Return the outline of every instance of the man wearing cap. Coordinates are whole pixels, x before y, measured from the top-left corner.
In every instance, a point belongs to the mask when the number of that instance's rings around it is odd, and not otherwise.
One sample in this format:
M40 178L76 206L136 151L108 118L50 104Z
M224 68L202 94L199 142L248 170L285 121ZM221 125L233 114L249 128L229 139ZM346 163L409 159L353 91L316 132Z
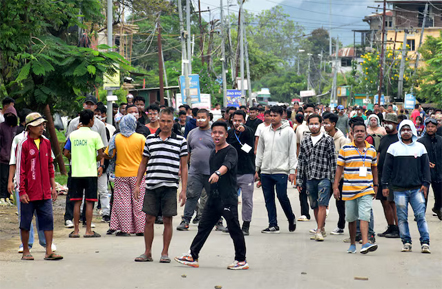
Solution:
M44 231L46 242L46 249L45 260L59 260L64 258L52 252L53 224L53 212L51 199L56 200L57 196L51 153L51 144L46 138L42 137L46 122L39 113L31 113L26 118L26 128L28 132L27 136L20 144L17 150L17 169L19 172L19 178L17 181L19 185L20 207L20 226L23 249L23 253L22 260L34 260L34 258L30 253L28 244L29 238L29 233L34 212L36 212L39 225L39 229Z
M104 159L102 159L97 165L99 188L106 188L106 190L100 190L100 201L103 212L110 212L110 198L108 197L107 186L107 178L102 178L104 167ZM104 147L108 146L108 141L106 132L106 128L103 122L99 121L96 121L91 128L91 130L97 132L100 136ZM64 217L65 221L65 226L69 228L73 228L72 218L73 220L73 211L74 205L72 201L71 203L68 195L66 198L66 208ZM84 101L83 106L83 110L89 110L94 111L97 107L97 99L92 95L87 95ZM71 133L79 128L80 121L80 117L78 116L71 121L66 132L67 139ZM70 190L70 180L68 180L68 186Z
M338 112L338 120L336 124L336 128L338 128L345 136L348 134L349 130L349 120L348 116L344 113L344 107L343 105L339 105L337 108Z
M390 187L387 187L389 193L387 197L383 196L382 191L384 188L380 183L380 187L376 195L376 199L380 200L383 208L386 221L388 226L385 232L377 233L378 237L395 238L399 238L398 217L397 219L396 206L394 200L394 196L392 191ZM380 180L382 176L383 168L387 152L387 151L391 144L396 143L399 139L397 133L398 118L396 114L387 114L384 120L384 127L387 134L381 138L380 143L378 149L378 175Z
M432 118L427 118L425 121L426 131L425 135L418 140L418 142L422 143L425 147L428 153L430 165L431 181L431 185L433 190L435 201L432 211L437 214L438 218L442 221L442 137L436 134L438 124L436 119ZM428 200L428 196L426 197L426 204Z

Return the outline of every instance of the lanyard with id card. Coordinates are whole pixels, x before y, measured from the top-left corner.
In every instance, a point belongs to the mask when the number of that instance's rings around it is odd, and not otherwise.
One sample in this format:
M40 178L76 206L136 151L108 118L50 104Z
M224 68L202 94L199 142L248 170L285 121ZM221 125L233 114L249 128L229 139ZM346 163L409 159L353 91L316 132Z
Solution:
M242 144L239 138L241 136L241 132L239 135L239 137L237 136L235 132L234 133L234 134L236 138L241 146L241 150L242 150L247 153L249 153L252 148L250 145L246 144Z
M362 167L359 167L359 176L362 177L366 177L367 175L368 170L366 166L365 168L365 163L367 152L366 148L364 148L365 153L363 159L362 159L363 165ZM362 157L361 153L360 153L358 148L355 147L356 150L361 157L362 158Z

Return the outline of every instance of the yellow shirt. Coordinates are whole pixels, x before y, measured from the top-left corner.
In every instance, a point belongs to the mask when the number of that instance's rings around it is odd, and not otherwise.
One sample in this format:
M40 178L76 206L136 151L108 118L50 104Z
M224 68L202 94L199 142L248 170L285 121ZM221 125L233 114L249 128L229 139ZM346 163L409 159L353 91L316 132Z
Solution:
M35 143L38 149L39 149L40 143L40 138L36 138L38 139L34 139L34 143Z
M140 165L145 144L146 138L142 135L137 133L133 133L130 137L126 137L120 134L116 136L115 143L116 147L114 151L117 155L116 159L115 176L118 177L137 177L138 169ZM109 147L107 147L105 153L109 155Z

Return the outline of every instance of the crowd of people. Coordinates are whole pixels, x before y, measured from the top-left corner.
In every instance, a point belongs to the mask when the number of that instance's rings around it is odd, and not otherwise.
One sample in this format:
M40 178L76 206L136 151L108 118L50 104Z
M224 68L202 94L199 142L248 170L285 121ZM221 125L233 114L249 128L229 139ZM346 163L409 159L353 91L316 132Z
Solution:
M199 253L213 229L230 234L234 244L235 256L228 269L237 270L248 269L245 236L252 234L250 227L253 217L253 197L255 188L262 188L269 224L260 231L265 234L278 234L281 230L277 219L276 195L287 220L289 232L295 232L297 221L308 221L314 216L316 226L310 230L312 241L323 242L327 236L326 225L330 200L334 196L339 217L336 228L329 234L343 235L348 222L349 237L343 241L350 244L347 253L357 253L356 243L362 244L360 254L377 251L376 237L401 238L403 252L412 251L412 241L408 224L408 203L413 209L420 235L421 253L430 253L430 238L425 216L430 185L434 194L433 215L442 220L442 110L425 111L418 104L411 113L392 105L385 107L375 104L371 110L361 106L332 108L321 105L294 103L292 107L258 105L254 107L228 107L224 110L217 104L213 110L193 108L182 104L178 110L154 103L146 107L145 99L128 94L126 103L113 106L112 124L107 124L107 108L90 94L85 98L82 112L68 124L63 152L70 164L64 219L66 228L73 228L68 238L80 238L80 223L85 227L84 238L97 238L102 236L94 230L93 217L95 204L99 208L103 222L109 222L108 235L125 236L144 236L145 244L144 252L134 259L138 262L151 262L155 223L163 225L163 246L159 261L170 264L169 250L173 229L172 220L177 214L178 204L184 208L184 214L176 230L186 232L193 224L199 227L188 253L173 259L182 264L198 268ZM22 245L18 248L23 260L34 260L31 251L34 240L32 220L35 213L40 244L46 248L45 260L59 260L64 258L54 252L52 203L56 198L53 159L50 142L45 136L46 121L40 114L24 109L17 115L12 98L5 98L0 116L0 204L9 205L14 191L17 197ZM372 204L374 197L381 202L387 226L386 232L375 234ZM299 192L300 214L297 219L286 190L290 184ZM241 224L238 211L241 202Z

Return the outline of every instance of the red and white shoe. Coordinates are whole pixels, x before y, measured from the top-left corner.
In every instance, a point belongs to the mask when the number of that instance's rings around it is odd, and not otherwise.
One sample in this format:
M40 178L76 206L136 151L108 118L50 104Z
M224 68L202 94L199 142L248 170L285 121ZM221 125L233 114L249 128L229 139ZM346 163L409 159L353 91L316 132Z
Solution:
M245 270L249 269L249 265L248 265L247 261L242 261L240 262L235 260L234 262L227 267L227 269L232 270Z
M198 260L194 260L191 254L189 253L179 257L175 257L174 260L179 263L185 265L196 268L199 268L199 265Z

